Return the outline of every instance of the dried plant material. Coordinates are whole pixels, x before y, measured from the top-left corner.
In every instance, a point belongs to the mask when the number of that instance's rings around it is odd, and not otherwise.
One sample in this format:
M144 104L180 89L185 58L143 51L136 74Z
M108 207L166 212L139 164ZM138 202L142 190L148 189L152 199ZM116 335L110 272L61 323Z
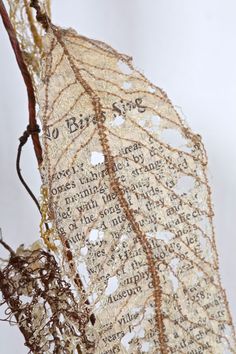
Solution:
M30 5L30 1L26 0L7 0L9 8L9 12L10 18L16 32L17 38L20 44L20 45L24 59L31 74L34 85L35 87L38 83L38 80L40 72L40 62L42 51L42 37L43 31L42 27L33 14L33 10ZM43 0L38 2L43 10L50 16L50 0L46 1Z
M211 194L207 179L207 158L200 136L193 133L180 118L164 92L152 84L140 73L133 68L131 58L119 53L104 43L83 37L71 29L64 30L52 24L43 40L43 70L38 95L43 132L43 162L41 172L44 185L48 190L49 216L54 232L49 241L57 247L59 267L76 290L80 310L86 318L84 331L88 340L94 343L93 354L124 353L205 353L209 354L236 353L235 336L224 290L221 286L212 217ZM78 339L82 353L90 353L83 342ZM64 330L64 343L70 338ZM95 320L89 321L91 314Z
M21 246L15 254L0 238L0 243L10 251L10 261L0 270L0 287L10 323L14 317L32 353L88 353L102 354L125 353L160 353L211 354L236 353L235 334L224 290L221 286L212 217L211 194L207 179L207 158L200 136L193 133L181 119L164 92L151 83L133 67L131 58L116 51L104 43L83 37L72 30L64 30L51 24L49 17L49 2L32 0L30 4L25 0L9 1L11 19L17 32L22 51L17 46L10 21L0 0L0 10L28 90L30 124L23 139L36 132L34 92L37 94L43 131L43 163L39 166L43 182L41 208L42 220L40 224L41 235L50 252L40 244L35 244L28 251ZM42 42L40 26L34 21L30 5L36 8L38 18L47 32ZM34 89L31 82L27 68L31 73Z
M8 307L6 311L7 319L11 324L17 321L19 328L24 336L26 345L30 348L30 352L39 354L50 353L68 353L79 352L79 341L81 341L86 349L92 349L94 344L88 340L84 331L87 318L84 314L84 306L78 303L72 290L70 285L61 277L61 271L54 256L42 249L42 245L36 243L30 251L20 246L16 253L11 255L8 265L0 271L0 289L3 295L3 300L2 304L7 304Z

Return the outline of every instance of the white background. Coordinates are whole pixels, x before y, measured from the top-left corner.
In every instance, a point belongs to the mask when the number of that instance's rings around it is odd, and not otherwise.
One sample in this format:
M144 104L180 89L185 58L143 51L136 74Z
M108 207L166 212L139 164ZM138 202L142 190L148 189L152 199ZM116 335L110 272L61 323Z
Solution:
M210 182L212 186L216 217L215 222L223 285L226 289L233 316L236 321L236 283L235 279L236 257L235 221L236 215L236 151L235 147L236 119L236 4L235 0L95 0L54 0L53 9L53 23L68 27L73 27L86 36L105 41L120 51L132 56L137 68L142 70L149 79L166 91L175 106L180 106L185 118L194 131L202 135L209 157ZM27 109L26 92L4 29L0 22L0 224L5 238L14 248L21 243L29 244L39 236L39 218L38 211L18 180L15 171L15 161L18 139L27 125ZM10 328L8 324L0 322L0 354L27 353L22 337L17 328ZM40 181L31 141L23 152L22 165L23 173L36 195L39 193ZM4 252L0 249L0 255L5 256Z

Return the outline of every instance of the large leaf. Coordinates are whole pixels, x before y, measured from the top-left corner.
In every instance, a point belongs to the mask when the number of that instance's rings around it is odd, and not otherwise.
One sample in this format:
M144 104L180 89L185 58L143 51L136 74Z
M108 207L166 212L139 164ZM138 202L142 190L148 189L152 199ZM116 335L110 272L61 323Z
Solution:
M218 354L236 352L232 322L228 309L225 293L220 283L212 217L211 194L206 175L207 159L200 136L193 133L180 118L164 92L152 84L140 73L133 68L131 58L117 52L106 44L83 37L72 30L64 30L53 25L44 39L43 70L38 95L43 132L44 161L41 170L44 185L48 188L50 216L54 231L51 242L54 238L64 275L72 282L80 307L86 306L86 317L94 316L96 321L85 321L85 331L89 340L95 343L94 353L211 353ZM83 353L90 353L81 339L80 348Z

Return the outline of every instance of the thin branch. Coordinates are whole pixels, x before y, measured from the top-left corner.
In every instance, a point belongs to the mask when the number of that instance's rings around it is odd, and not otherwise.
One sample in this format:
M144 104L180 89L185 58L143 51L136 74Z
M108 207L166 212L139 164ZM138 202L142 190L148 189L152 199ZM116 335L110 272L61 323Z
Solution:
M37 133L35 128L37 124L36 119L36 113L35 106L36 102L35 97L34 90L30 74L24 61L23 57L18 40L17 39L16 34L9 17L4 4L2 0L0 0L0 12L2 19L4 25L9 37L12 47L14 51L17 62L25 83L27 91L28 99L29 122L30 130L34 133L31 133L32 140L33 142L34 148L38 163L40 165L42 161L42 149L40 144L38 132Z
M10 256L15 256L15 253L11 247L6 243L5 242L4 240L3 242L2 234L2 230L0 227L0 244L2 244L2 246L12 255Z

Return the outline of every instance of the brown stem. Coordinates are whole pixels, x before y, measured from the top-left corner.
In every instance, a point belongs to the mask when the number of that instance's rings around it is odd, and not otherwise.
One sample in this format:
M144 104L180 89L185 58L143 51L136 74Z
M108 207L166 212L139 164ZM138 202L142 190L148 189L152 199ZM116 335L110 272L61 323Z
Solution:
M35 97L34 90L30 74L24 61L23 57L18 40L17 39L16 34L9 17L4 4L2 0L0 0L0 12L2 19L4 25L9 37L11 44L14 51L17 62L25 83L27 91L28 99L29 123L30 129L33 133L31 135L38 164L40 165L42 161L42 149L40 144L38 132L36 130L37 123L36 120L36 113L35 106L36 102Z

